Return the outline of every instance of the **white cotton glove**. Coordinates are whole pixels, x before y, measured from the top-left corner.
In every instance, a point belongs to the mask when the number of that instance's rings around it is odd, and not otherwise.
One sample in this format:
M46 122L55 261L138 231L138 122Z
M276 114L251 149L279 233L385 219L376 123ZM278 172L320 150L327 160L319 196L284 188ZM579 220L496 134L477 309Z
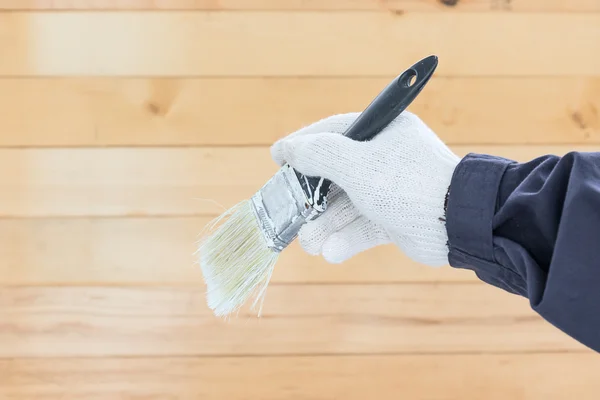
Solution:
M304 225L299 233L300 244L307 253L322 256L330 263L340 263L365 250L384 244L393 243L415 261L432 266L448 265L447 234L444 219L444 205L454 170L460 160L418 116L405 111L372 140L367 142L354 141L341 135L360 114L354 113L331 116L304 128L276 142L271 149L272 158L280 165L287 163L304 175L323 177L332 181L328 209L319 218Z

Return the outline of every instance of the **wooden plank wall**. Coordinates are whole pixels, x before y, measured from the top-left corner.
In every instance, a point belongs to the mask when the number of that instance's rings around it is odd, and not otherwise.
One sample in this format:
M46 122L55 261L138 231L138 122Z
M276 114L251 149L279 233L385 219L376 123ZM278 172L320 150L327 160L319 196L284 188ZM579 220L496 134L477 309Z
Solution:
M335 113L361 110L391 77L419 58L435 52L441 59L435 78L412 107L459 155L475 150L526 161L541 154L600 149L600 0L1 0L0 11L0 398L5 399L476 399L594 399L600 389L600 358L538 317L525 300L482 284L469 272L418 266L392 247L384 247L362 254L344 265L329 265L305 254L295 244L280 258L260 321L246 310L237 318L226 322L213 317L206 307L201 273L193 257L197 235L209 219L253 192L276 170L267 148L275 139L318 119Z

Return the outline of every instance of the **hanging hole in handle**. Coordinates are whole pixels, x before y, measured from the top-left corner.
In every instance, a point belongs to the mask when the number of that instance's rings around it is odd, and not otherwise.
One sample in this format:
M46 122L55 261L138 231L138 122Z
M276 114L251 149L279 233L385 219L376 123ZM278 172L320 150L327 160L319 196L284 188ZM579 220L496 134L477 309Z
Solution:
M406 86L404 87L409 87L413 86L417 79L417 73L415 70L411 69L407 70L400 80L401 85Z

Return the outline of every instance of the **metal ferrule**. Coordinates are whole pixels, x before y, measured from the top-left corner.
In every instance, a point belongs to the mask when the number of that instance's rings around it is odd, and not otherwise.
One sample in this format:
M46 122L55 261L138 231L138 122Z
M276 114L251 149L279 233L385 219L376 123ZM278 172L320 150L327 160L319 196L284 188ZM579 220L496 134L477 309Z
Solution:
M307 195L293 168L286 164L251 198L252 207L268 246L274 251L279 252L286 248L297 236L300 229L305 223L316 218L326 210L326 201L314 206L315 200L314 195Z

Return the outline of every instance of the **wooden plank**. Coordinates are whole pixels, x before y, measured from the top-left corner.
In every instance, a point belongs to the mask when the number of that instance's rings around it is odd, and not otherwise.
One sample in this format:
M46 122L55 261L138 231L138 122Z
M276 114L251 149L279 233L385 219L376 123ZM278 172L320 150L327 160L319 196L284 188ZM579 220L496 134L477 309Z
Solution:
M178 145L270 145L278 138L329 115L363 110L393 77L383 78L300 78L144 79L67 79L0 79L0 146L139 146ZM435 77L410 107L448 144L488 143L493 144L531 144L600 143L600 78L447 78Z
M219 215L228 207L252 196L277 170L266 147L250 148L131 148L25 149L0 149L0 217L96 216L149 216ZM526 161L545 154L563 154L572 150L599 151L599 146L574 145L570 146L452 146L453 151L462 156L470 152L477 152L507 157L519 161Z
M3 399L33 399L56 400L82 398L94 400L124 398L158 398L218 400L279 399L290 398L363 400L371 397L376 387L378 400L396 400L400 391L403 398L418 399L472 400L484 398L488 400L530 399L561 400L572 397L581 400L593 400L600 387L596 374L600 366L600 358L593 354L531 354L495 355L429 355L274 357L165 358L39 359L0 360L0 393Z
M203 278L193 255L198 233L207 222L209 218L150 218L84 219L18 219L0 220L0 285L189 285L196 286L203 285ZM457 270L446 267L437 269L424 266L412 261L393 246L379 247L356 257L341 265L328 264L320 257L308 256L295 241L280 257L271 282L297 283L424 282L462 282L477 281L475 275L465 270Z
M266 0L109 0L3 0L0 4L0 10L159 10L219 10L223 11L238 10L282 10L305 11L362 10L379 11L417 11L421 12L442 11L494 11L541 12L573 12L600 11L600 2L596 0L465 0L458 1L446 0Z
M393 75L431 52L440 56L439 76L489 76L598 75L600 65L600 13L575 13L566 15L549 13L520 14L482 13L411 13L403 14L363 12L239 12L223 13L174 11L167 13L128 12L10 13L0 14L0 48L4 49L0 63L0 75L9 76L177 76L322 76Z
M215 317L206 306L203 288L138 288L134 289L93 287L5 288L0 292L0 357L138 356L193 355L270 355L410 353L553 351L585 351L583 346L543 320L531 310L527 300L488 285L466 284L337 285L273 285L268 290L263 310L263 317L259 319L245 309L239 315L227 321Z

